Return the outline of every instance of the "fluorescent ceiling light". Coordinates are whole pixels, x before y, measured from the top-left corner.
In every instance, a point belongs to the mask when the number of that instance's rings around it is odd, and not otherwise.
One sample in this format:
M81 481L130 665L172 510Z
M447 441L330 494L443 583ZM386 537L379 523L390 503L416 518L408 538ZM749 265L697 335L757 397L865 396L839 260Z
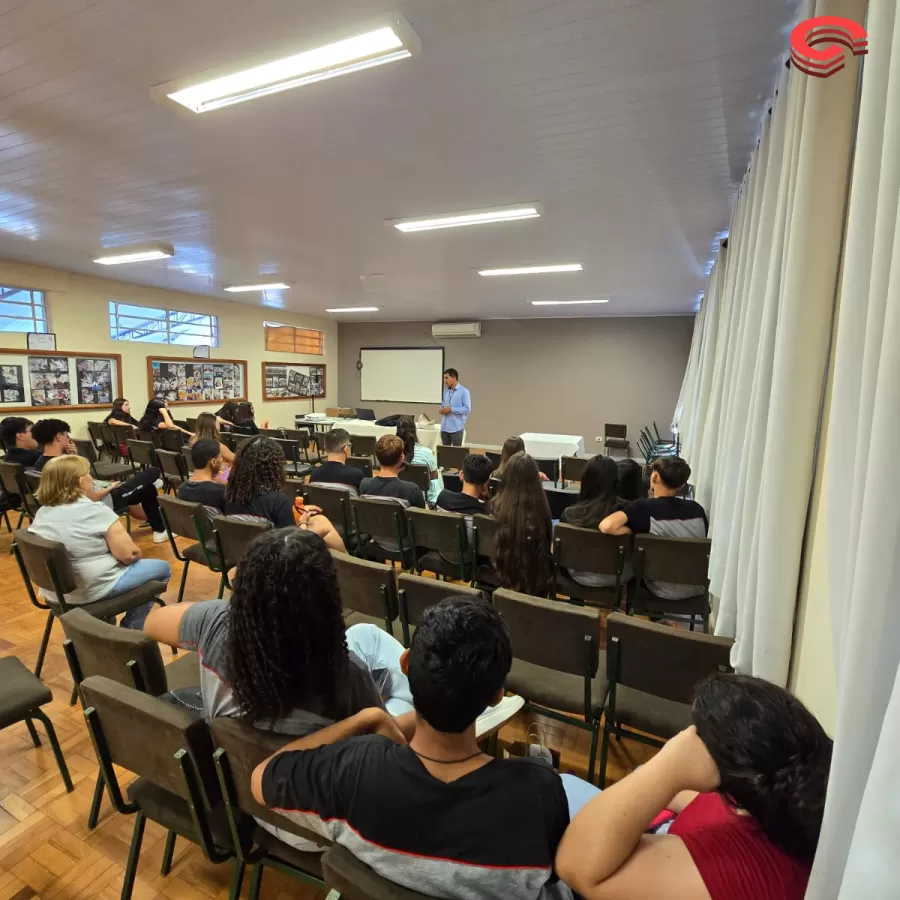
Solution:
M520 205L472 210L457 213L392 221L388 223L405 233L451 228L536 218L542 215L542 209L539 204Z
M579 263L571 264L545 265L509 268L502 268L479 270L478 274L485 277L506 276L576 272L583 271L583 266Z
M328 308L325 311L329 313L352 313L375 312L379 311L380 307L370 306L365 306L363 307Z
M283 290L288 289L292 286L288 283L282 282L273 282L271 283L263 283L239 285L232 285L222 288L227 292L249 292L271 290Z
M172 90L173 84L165 85L156 91L198 114L282 91L410 57L419 50L418 39L405 20L399 19L388 26L363 34L180 89Z
M601 304L610 302L607 296L606 298L589 299L581 300L557 300L531 301L532 305L539 306L577 305Z
M155 244L114 248L106 248L104 254L93 259L95 263L103 265L114 265L155 260L173 257L175 252L171 245L162 243Z

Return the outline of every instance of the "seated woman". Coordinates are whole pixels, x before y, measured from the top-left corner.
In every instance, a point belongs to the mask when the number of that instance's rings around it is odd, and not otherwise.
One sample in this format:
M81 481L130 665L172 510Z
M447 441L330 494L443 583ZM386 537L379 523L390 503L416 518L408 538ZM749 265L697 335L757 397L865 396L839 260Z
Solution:
M176 430L191 436L191 432L175 424L167 408L166 400L156 398L149 401L143 415L138 424L139 428L146 431L169 430Z
M586 465L582 477L578 499L575 504L563 510L559 522L583 528L597 529L601 521L613 512L623 510L626 504L617 497L617 481L618 469L615 461L608 457L597 455L590 459ZM569 570L569 574L573 580L585 586L594 587L609 587L615 585L616 576L589 572L577 572ZM630 564L626 563L626 570L621 577L623 582L631 578Z
M233 400L228 400L223 405L215 414L219 427L228 430L234 425L234 420L238 407L238 403Z
M617 472L617 494L620 499L627 502L646 498L648 494L641 465L634 460L628 459L616 460Z
M196 430L189 441L191 447L200 440L213 440L219 443L221 451L221 456L224 464L214 479L219 483L226 484L234 461L234 452L223 443L217 426L218 420L216 415L211 413L199 413L196 422Z
M416 425L412 417L404 416L399 421L397 427L397 435L403 441L405 463L426 466L431 479L425 497L429 505L433 506L443 488L443 482L434 453L428 448L418 442Z
M331 549L346 552L343 540L318 507L306 506L298 522L295 518L293 503L283 491L285 487L285 458L282 449L275 440L265 437L258 437L243 443L236 453L226 492L226 515L251 515L266 519L277 528L296 525L303 530L309 530L319 535Z
M520 451L510 458L504 469L504 487L493 500L492 514L497 521L496 554L495 564L501 586L532 595L543 596L548 589L551 571L550 552L552 537L552 520L546 493L542 487L537 465L533 458Z
M236 431L243 434L258 435L260 430L255 421L255 412L252 403L246 402L242 402L237 405L232 422ZM268 419L262 422L262 428L267 429L269 425Z
M813 715L790 693L759 678L724 674L712 676L696 688L693 712L694 725L668 742L655 758L600 794L585 784L585 789L596 794L574 817L557 851L556 870L561 879L586 900L625 900L664 897L680 900L800 900L804 897L821 826L833 744ZM661 819L670 821L654 828L655 834L645 833Z
M516 454L525 452L525 444L523 439L518 436L512 436L505 441L501 449L501 457L500 462L497 468L492 474L491 478L498 482L502 481L503 475L506 467L512 457ZM544 473L539 471L539 478L542 482L550 479Z
M103 420L104 425L119 426L127 428L131 428L133 435L134 430L139 426L139 422L131 414L130 402L124 398L116 398L113 402L112 410ZM120 441L119 444L119 449L123 459L128 459L128 445Z
M159 559L141 559L141 553L112 509L103 503L90 500L86 495L94 489L88 461L80 456L65 455L51 458L41 470L41 481L36 495L40 506L28 531L43 538L64 543L72 564L77 590L65 596L66 603L80 605L121 595L151 581L168 582L171 576L170 563ZM125 613L120 623L122 627L140 629L153 604L149 602Z

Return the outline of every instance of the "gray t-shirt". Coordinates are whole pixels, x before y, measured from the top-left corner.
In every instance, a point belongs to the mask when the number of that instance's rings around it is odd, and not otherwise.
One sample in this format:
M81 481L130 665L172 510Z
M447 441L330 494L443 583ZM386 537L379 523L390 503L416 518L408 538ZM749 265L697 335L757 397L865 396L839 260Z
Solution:
M63 543L69 555L78 589L65 597L67 604L80 605L99 600L109 593L128 568L113 556L106 542L106 533L119 517L104 503L92 501L83 496L71 503L58 506L40 506L28 531L44 538Z

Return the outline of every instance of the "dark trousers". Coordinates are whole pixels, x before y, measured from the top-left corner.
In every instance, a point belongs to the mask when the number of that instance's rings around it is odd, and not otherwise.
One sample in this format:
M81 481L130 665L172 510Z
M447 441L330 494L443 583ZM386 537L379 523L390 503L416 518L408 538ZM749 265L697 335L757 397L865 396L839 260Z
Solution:
M453 446L458 447L462 446L463 442L464 431L452 432L448 432L441 430L441 443L446 446Z
M165 525L160 510L158 499L158 493L155 483L160 477L160 469L153 467L148 467L110 492L114 507L118 510L125 506L140 505L153 531L160 532L165 530Z

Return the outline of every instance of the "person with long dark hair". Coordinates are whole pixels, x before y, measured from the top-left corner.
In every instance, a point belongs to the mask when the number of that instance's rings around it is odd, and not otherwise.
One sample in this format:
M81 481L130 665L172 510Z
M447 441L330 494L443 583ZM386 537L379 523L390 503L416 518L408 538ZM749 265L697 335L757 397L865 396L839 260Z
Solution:
M253 435L258 435L260 430L255 421L255 412L252 403L248 402L242 402L237 405L232 421L235 428L241 433ZM262 428L267 429L269 425L268 420L262 422Z
M296 525L303 530L309 530L319 535L330 548L344 552L346 548L339 534L318 507L306 506L298 521L294 514L294 505L285 493L285 456L275 439L261 436L243 443L235 455L226 491L226 514L251 515L266 519L277 528Z
M219 426L227 429L234 425L235 416L238 409L238 402L233 400L227 400L219 410L215 413Z
M218 426L218 420L215 414L205 412L199 414L196 421L195 431L190 440L190 447L202 440L209 440L216 441L220 447L220 455L223 463L220 470L216 476L216 481L222 484L227 483L235 456L233 451L222 442Z
M491 477L495 479L502 479L506 467L511 458L516 454L526 452L524 440L519 436L513 436L506 439L501 448L501 457L500 462ZM539 471L539 480L544 481L550 480L544 473Z
M138 420L131 415L131 408L130 401L125 398L116 398L113 402L111 411L103 420L104 424L128 427L137 428L139 424Z
M175 430L180 431L184 434L191 435L191 432L175 424L168 410L166 400L159 398L154 398L148 402L143 415L138 424L139 428L146 431L169 430Z
M617 494L623 501L630 502L647 497L647 491L644 485L643 470L639 463L631 459L621 459L616 462L618 483L617 488Z
M397 425L397 435L403 441L404 449L404 458L407 465L424 465L429 472L430 480L425 496L428 503L433 505L443 488L443 480L437 466L437 462L433 452L418 441L416 424L412 416L402 416Z
M550 550L552 538L552 519L546 494L541 484L538 467L534 459L523 452L518 452L510 458L504 469L503 488L493 500L492 514L497 520L496 555L496 567L502 587L535 595L543 595L547 589L550 577Z
M603 792L584 784L584 792L597 794L574 816L557 852L556 871L562 880L587 900L628 900L635 897L676 897L680 900L800 900L804 897L821 829L833 744L816 718L792 694L760 678L717 673L696 687L692 726L669 741L655 758ZM646 834L653 822L655 834Z

